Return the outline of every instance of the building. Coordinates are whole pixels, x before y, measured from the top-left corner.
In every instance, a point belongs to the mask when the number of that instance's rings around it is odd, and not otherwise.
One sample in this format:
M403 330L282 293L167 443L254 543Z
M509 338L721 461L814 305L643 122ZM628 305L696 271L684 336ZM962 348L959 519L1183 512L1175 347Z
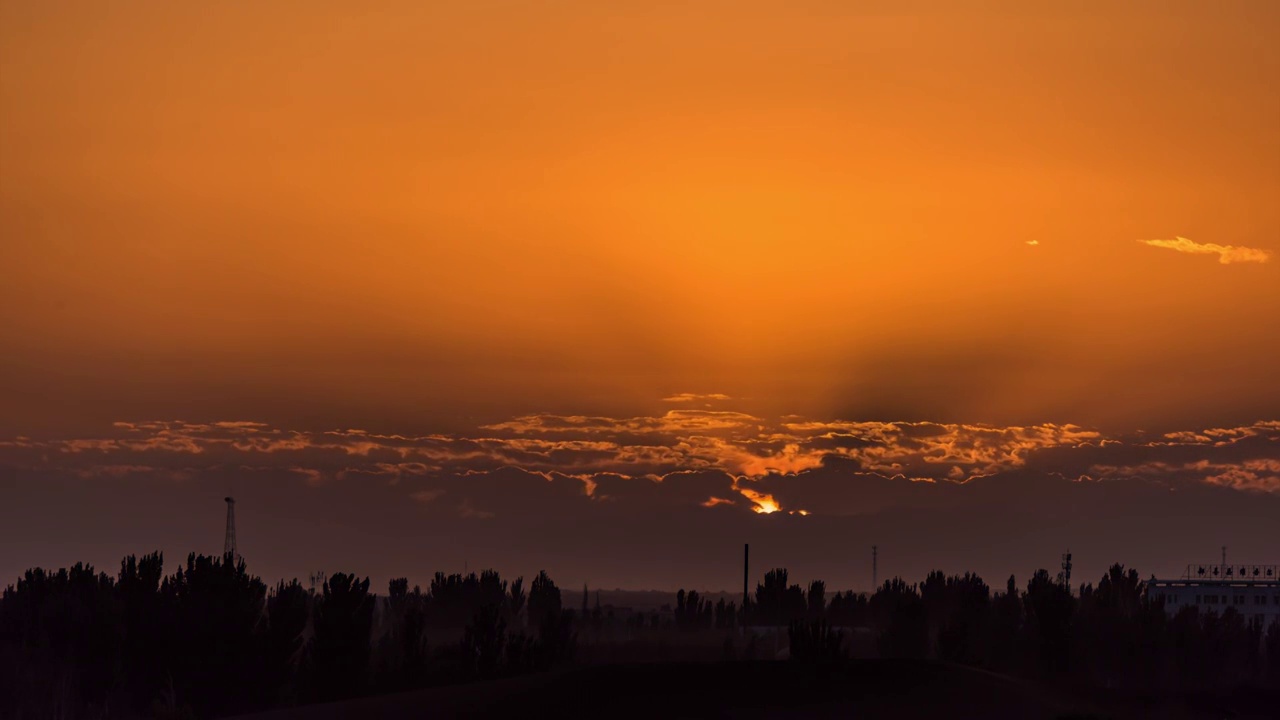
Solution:
M1189 565L1182 578L1165 580L1155 579L1148 586L1148 596L1163 602L1166 613L1171 616L1190 606L1198 607L1201 612L1213 612L1220 614L1232 607L1248 621L1262 623L1264 627L1280 620L1280 565L1207 565Z

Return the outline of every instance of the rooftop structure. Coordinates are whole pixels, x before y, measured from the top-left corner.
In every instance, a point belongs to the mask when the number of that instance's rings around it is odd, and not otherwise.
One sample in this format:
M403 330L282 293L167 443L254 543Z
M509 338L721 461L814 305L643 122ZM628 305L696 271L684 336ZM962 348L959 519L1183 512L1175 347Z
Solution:
M1190 564L1181 578L1173 579L1155 579L1149 584L1148 595L1163 603L1167 614L1175 615L1188 605L1198 607L1200 611L1221 613L1232 607L1248 621L1262 623L1265 627L1280 620L1280 565L1222 564Z

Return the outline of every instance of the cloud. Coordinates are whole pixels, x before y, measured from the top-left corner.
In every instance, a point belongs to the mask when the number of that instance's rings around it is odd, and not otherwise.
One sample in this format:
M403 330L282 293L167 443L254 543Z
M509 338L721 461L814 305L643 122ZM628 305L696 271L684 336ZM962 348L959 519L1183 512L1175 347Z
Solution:
M1041 243L1037 240L1029 240L1025 243L1030 246L1037 246Z
M735 474L756 477L773 472L792 473L820 466L825 453L819 450L802 449L798 443L788 443L776 451L763 452L750 446L755 443L741 444L720 438L688 438L683 446L690 457L703 459L709 464L720 467Z
M1264 263L1270 260L1271 252L1264 250L1245 247L1196 242L1179 236L1171 240L1139 240L1138 242L1154 247L1169 249L1184 253L1218 255L1220 264L1226 264L1247 262Z
M715 401L726 401L732 398L727 395L719 393L702 394L692 393L679 393L674 395L663 398L663 402L676 403L685 403Z
M288 470L304 477L307 484L313 486L321 484L324 479L323 473L319 469L304 467L292 467Z
M595 477L596 485L591 498L598 504L619 505L645 510L662 507L681 506L690 507L704 503L712 496L731 500L734 495L734 477L720 470L705 469L701 470L677 470L661 475L634 477L616 473L602 473Z
M479 510L473 507L469 500L464 500L457 508L458 515L463 518L470 519L477 519L482 520L494 518L495 514L491 512L483 510Z
M566 507L626 508L640 515L680 508L736 513L768 512L848 515L897 506L924 507L953 501L956 492L989 493L996 487L1008 490L1011 477L1155 484L1171 488L1196 486L1280 496L1280 421L1152 434L1110 435L1071 424L1010 425L894 421L818 420L795 416L772 419L731 411L680 409L654 415L621 418L543 414L519 417L456 434L411 435L357 430L301 431L254 422L121 422L94 436L35 440L25 437L0 443L0 465L112 481L136 477L189 481L248 472L293 479L312 489L365 483L370 492L391 492L422 512L438 512L442 495L462 518L509 518L533 511L552 517Z
M738 492L740 493L754 504L753 511L762 514L769 514L780 511L782 508L772 495L758 491L749 487L737 487Z
M440 467L420 462L386 463L379 462L369 466L357 466L349 467L340 472L340 476L344 478L355 475L383 476L387 478L390 485L397 485L405 476L421 476L440 470Z
M416 491L410 494L411 498L421 503L428 503L444 495L446 491L438 489L424 490Z
M1239 465L1217 466L1207 466L1206 469L1213 469L1217 473L1204 476L1204 482L1250 492L1280 493L1280 459L1264 458L1248 460Z
M748 430L760 427L761 418L735 411L688 410L670 410L658 417L611 418L596 416L568 416L544 414L517 417L505 422L482 426L481 430L493 430L521 435L536 434L572 434L593 435L627 433L645 434L675 432L696 432Z
M1203 459L1192 462L1178 463L1162 461L1151 461L1134 465L1096 465L1090 468L1091 477L1101 480L1140 480L1176 485L1179 481L1224 487L1248 493L1263 493L1280 495L1280 458L1255 458L1231 463L1221 463Z

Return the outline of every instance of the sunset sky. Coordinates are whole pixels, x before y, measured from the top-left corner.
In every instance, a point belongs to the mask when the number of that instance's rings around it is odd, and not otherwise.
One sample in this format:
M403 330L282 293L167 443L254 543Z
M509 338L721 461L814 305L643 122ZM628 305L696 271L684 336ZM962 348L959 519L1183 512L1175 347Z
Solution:
M1068 3L959 0L736 2L275 2L4 2L0 15L0 587L30 566L90 561L110 571L124 552L220 552L225 494L237 496L241 549L253 570L273 580L324 568L387 577L491 566L527 577L545 566L563 586L738 588L743 541L759 560L838 587L869 588L868 545L881 545L882 575L978 570L994 585L1076 552L1082 580L1117 560L1163 576L1214 558L1224 543L1241 562L1280 562L1280 87L1280 2L1149 0Z

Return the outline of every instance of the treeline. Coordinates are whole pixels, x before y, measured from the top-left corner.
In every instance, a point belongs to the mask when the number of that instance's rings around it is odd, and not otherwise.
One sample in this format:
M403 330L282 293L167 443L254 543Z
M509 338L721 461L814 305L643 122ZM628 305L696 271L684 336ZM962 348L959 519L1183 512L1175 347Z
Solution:
M370 591L369 580L338 572L312 588L293 581L270 587L232 558L190 555L173 574L165 576L161 554L124 558L115 577L81 564L55 572L33 569L0 596L0 718L200 718L535 671L573 662L577 651L603 651L596 659L638 657L657 646L657 658L710 657L769 660L762 638L784 632L793 661L837 664L850 654L852 635L866 641L858 652L882 657L929 658L1069 684L1143 692L1218 690L1250 684L1280 685L1280 623L1268 627L1230 607L1220 614L1185 606L1171 617L1135 571L1116 564L1098 581L1072 589L1040 569L1021 588L1013 577L997 592L976 575L948 576L935 571L916 584L894 577L871 593L828 593L823 581L793 585L785 568L769 571L745 606L723 599L713 603L695 591L677 593L675 606L650 614L591 603L585 587L579 612L564 608L561 591L543 571L526 587L522 578L508 582L495 573L435 575L425 590L395 578L382 597Z
M383 599L370 592L369 581L344 572L331 575L317 588L306 588L296 580L270 588L231 557L190 556L172 575L164 576L161 554L125 558L116 577L81 564L55 572L31 569L0 598L0 717L25 718L204 718L293 704L324 701L549 668L572 659L575 643L573 612L561 610L560 590L543 571L525 591L521 578L509 583L492 571L464 576L437 573L426 590L393 579ZM428 638L441 629L447 640L432 646Z
M789 627L791 657L800 660L833 660L847 653L847 639L837 628L869 628L879 657L928 658L1095 687L1156 692L1221 689L1251 684L1280 686L1280 621L1266 626L1258 616L1246 616L1230 605L1220 614L1185 605L1170 617L1160 597L1152 595L1136 570L1114 564L1097 584L1085 583L1075 591L1043 569L1034 573L1022 589L1011 576L1002 591L993 592L981 578L972 574L947 576L937 570L915 585L894 577L871 594L837 593L827 602L824 583L816 580L805 589L789 582L785 568L768 572L746 609L748 624Z

